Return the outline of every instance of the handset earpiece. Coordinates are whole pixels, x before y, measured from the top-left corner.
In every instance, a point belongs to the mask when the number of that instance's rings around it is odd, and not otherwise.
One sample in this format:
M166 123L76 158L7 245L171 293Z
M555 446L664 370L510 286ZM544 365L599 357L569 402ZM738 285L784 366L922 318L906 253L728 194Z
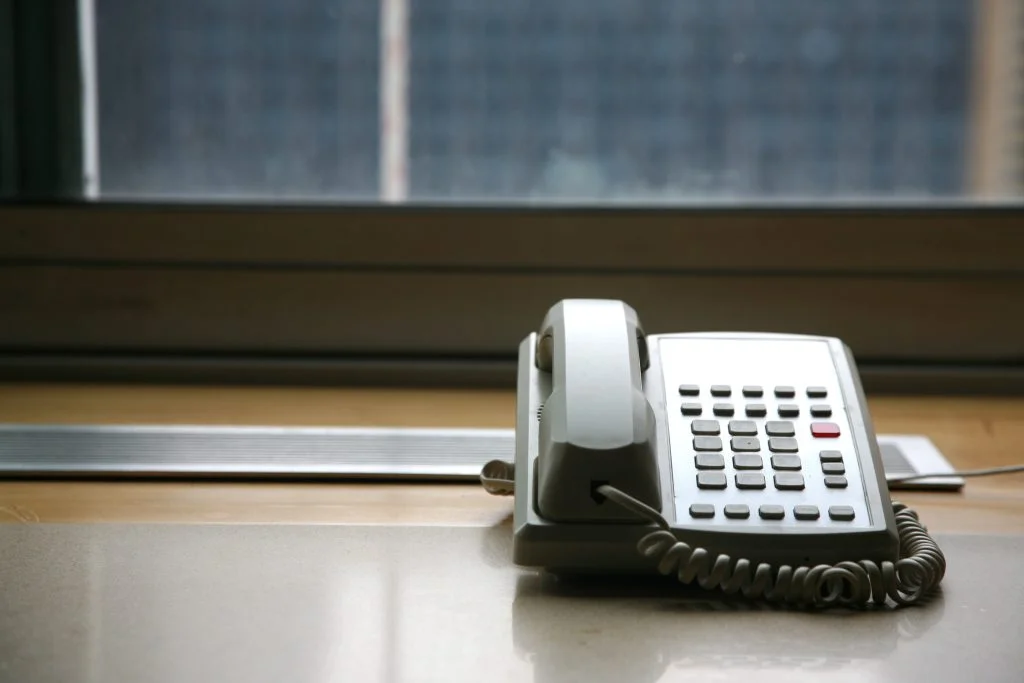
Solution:
M535 351L535 364L540 371L552 373L551 390L541 415L539 452L537 466L537 506L539 514L554 521L636 520L635 516L613 505L606 505L596 488L611 482L656 509L662 508L656 453L656 417L643 391L642 371L650 364L646 341L635 310L619 300L563 300L550 309L539 331Z

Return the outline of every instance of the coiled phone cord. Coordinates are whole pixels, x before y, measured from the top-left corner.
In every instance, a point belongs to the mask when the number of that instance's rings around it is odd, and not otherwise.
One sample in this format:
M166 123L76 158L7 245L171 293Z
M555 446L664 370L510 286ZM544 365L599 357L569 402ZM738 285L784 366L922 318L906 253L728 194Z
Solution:
M656 559L658 570L665 575L676 574L681 583L689 583L695 579L703 589L722 589L727 594L740 593L746 597L823 608L837 606L863 607L872 602L881 606L889 598L899 605L911 605L927 597L943 578L946 567L945 556L913 511L897 501L893 503L902 557L895 562L847 561L832 565L822 564L812 567L773 566L767 563L755 564L744 558L734 559L725 554L714 554L703 548L692 546L676 538L667 520L657 511L613 486L603 485L596 489L609 500L656 524L660 528L640 538L637 548L644 557Z

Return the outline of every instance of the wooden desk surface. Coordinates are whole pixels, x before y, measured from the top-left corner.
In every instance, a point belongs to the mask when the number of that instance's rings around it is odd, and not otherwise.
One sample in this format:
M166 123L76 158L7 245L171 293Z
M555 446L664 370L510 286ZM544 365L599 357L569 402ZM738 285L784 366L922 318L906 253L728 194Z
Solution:
M132 482L0 482L0 520L32 522L106 521L181 522L420 524L492 525L509 519L511 499L489 496L477 486L465 484L323 484ZM514 393L505 391L58 385L0 384L0 422L101 424L106 423L349 426L512 427L514 419ZM869 401L878 432L926 434L958 469L1024 462L1024 398L879 397ZM917 509L930 530L944 532L1024 533L1024 474L970 480L962 493L899 493L893 496Z

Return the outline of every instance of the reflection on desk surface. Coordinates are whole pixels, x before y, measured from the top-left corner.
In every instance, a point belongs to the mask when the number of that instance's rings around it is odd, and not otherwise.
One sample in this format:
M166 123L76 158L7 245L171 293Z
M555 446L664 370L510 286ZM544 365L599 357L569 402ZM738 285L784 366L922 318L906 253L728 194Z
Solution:
M348 526L0 525L4 561L0 565L0 681L279 681L632 681L722 680L837 681L961 681L966 675L985 681L1020 681L1024 675L1024 655L1017 640L1024 627L1024 591L1014 569L1024 563L1024 537L940 536L950 563L942 594L925 606L901 610L809 613L651 581L566 583L510 565L510 528Z

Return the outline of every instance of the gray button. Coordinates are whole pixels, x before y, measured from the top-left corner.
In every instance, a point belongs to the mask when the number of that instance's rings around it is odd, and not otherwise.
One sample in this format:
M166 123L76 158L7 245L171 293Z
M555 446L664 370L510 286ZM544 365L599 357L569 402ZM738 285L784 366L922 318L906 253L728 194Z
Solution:
M718 420L694 420L691 424L691 430L694 435L716 435L720 434L720 426Z
M732 404L724 403L715 403L713 409L715 416L730 417L734 414L734 408Z
M763 389L759 386L751 385L747 385L742 388L742 392L744 397L750 398L759 397L763 396Z
M767 413L766 405L762 404L748 404L746 407L746 415L749 417L765 417Z
M807 396L810 398L825 398L827 395L827 389L822 386L811 386L807 388Z
M790 386L776 386L774 392L775 396L778 398L791 398L795 397L795 391L794 387Z
M721 438L714 436L696 436L693 440L693 448L697 451L721 451L723 448L723 444Z
M828 475L841 475L845 474L845 467L843 463L837 463L830 462L821 464L822 472Z
M855 517L855 511L851 506L839 505L835 505L829 507L829 515L832 520L839 521L852 521Z
M848 484L846 476L824 476L824 482L827 488L831 488L842 489L846 488Z
M712 385L710 389L711 395L715 397L727 397L731 396L731 390L730 386L726 385Z
M801 474L792 472L782 472L774 475L774 480L776 488L780 490L803 490L805 486L804 478Z
M734 519L745 519L749 518L750 512L748 506L743 504L728 504L724 506L724 513L727 518Z
M773 452L790 453L794 453L798 451L798 443L795 438L779 437L773 437L768 439L769 450Z
M759 514L762 519L771 520L779 520L784 518L785 514L785 510L783 506L779 505L766 504L759 507Z
M680 395L685 396L698 396L700 392L700 388L698 385L690 384L681 384L678 389Z
M733 467L736 469L763 469L763 462L761 456L749 453L741 453L733 456Z
M736 487L740 489L764 489L766 486L764 475L760 473L748 472L735 474Z
M695 455L695 465L697 469L724 469L725 463L723 454L717 453L699 453Z
M758 432L756 422L745 420L734 420L729 422L728 427L729 434L736 436L755 436Z
M822 462L841 462L844 460L841 452L837 450L823 450L819 452L819 457Z
M690 505L689 510L691 517L696 518L713 518L715 515L715 509L714 505L708 504L695 503Z
M771 457L771 463L774 470L786 470L797 471L801 469L802 465L800 457L795 455L775 455Z
M778 413L780 417L799 417L799 406L795 404L780 404L778 407Z
M702 411L702 405L699 403L682 403L681 410L683 415L692 416L697 416L701 415Z
M721 472L701 472L697 474L697 485L699 489L725 489L727 485L727 479L725 474Z
M795 436L795 429L793 423L788 421L768 421L765 426L766 432L769 436Z
M814 505L796 505L793 509L794 517L798 520L816 520L820 517L820 513L818 507Z
M731 440L731 450L738 452L755 452L760 450L760 446L759 439L755 437L733 437Z
M826 404L818 404L810 406L810 412L813 417L830 417L832 414L832 410L830 406Z

